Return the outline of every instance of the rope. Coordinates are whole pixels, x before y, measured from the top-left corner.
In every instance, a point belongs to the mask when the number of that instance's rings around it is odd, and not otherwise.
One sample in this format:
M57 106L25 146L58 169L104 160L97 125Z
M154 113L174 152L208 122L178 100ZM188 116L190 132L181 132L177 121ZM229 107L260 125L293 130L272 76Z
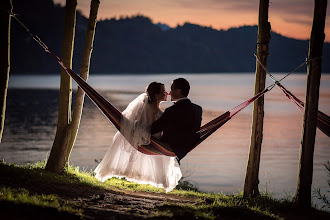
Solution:
M62 60L54 53L50 50L46 44L35 34L30 31L15 15L14 13L7 11L12 16L29 34L45 51L46 52L53 56L60 65L67 73L70 76L74 79L77 83L86 93L100 110L105 114L118 130L120 130L120 128L121 112L98 93L90 86L87 84L85 80L81 78L78 74L64 64Z
M320 59L323 57L318 57L316 58L308 58L310 59L306 58L306 60L302 64L298 66L293 70L283 77L277 82L279 82L286 78L286 77L292 73L293 73L303 66L304 65L313 60Z
M6 12L11 16L13 13L14 15L13 10L13 6L14 5L10 4L11 5L11 9L9 12L7 9L1 8L0 9L1 10Z
M7 11L10 15L10 16L14 18L27 32L45 51L55 58L62 68L70 75L71 75L70 72L71 71L76 74L76 73L64 64L63 62L56 54L51 51L48 47L36 34L32 33L33 32L22 23L12 11L10 12L6 10L4 11ZM79 76L78 73L77 75Z
M44 43L43 42L38 36L30 31L30 29L29 29L19 20L15 14L11 12L10 15L12 17L23 27L40 46L43 47L44 50L52 55L53 55L57 56L51 52L48 48L46 44Z
M49 49L45 43L43 43L39 37L31 32L11 11L10 15L18 21L19 23L31 36L45 51L54 57L57 61L64 69L78 84L94 102L109 119L115 126L120 131L120 125L121 115L120 111L115 108L112 104L107 101L92 88L81 78L74 71L69 68ZM201 136L199 140L195 144L192 149L204 140L239 112L251 103L259 98L272 89L275 85L275 83L266 88L262 91L250 99L240 104L232 109L221 116L202 126L199 132ZM153 151L157 154L162 154L170 156L176 155L169 151L164 144L152 138L151 139L151 143ZM139 150L146 152L151 149L146 146Z
M256 57L257 61L265 71L270 77L274 82L275 84L277 81L275 78L267 69L262 63L259 59L256 54L253 55Z
M42 40L28 28L24 25L24 23L19 20L16 15L16 14L13 13L13 8L11 8L11 11L6 10L1 8L4 12L5 11L19 23L33 39L42 47L45 51L46 52L53 56L64 69L64 70L69 71L70 68L67 67L56 54L54 54Z
M284 88L281 84L280 82L292 73L293 73L303 66L304 65L313 60L321 59L322 57L311 58L307 59L301 64L287 74L279 80L277 81L275 78L267 69L261 62L259 58L258 58L256 54L254 54L257 60L257 61L262 67L274 82L277 87L278 88L283 92L288 99L296 105L301 112L303 112L304 104L304 103L295 96L289 91Z
M276 80L276 79L268 70L262 63L256 54L253 55L255 56L257 61L262 67L265 71L270 77L274 82L276 84L280 83L281 81L291 74L295 72L303 66L309 62L313 60L320 59L323 57L311 58L306 58L306 60L291 71L279 80Z
M275 83L269 86L259 93L252 98L246 101L235 107L229 111L230 113L230 117L232 117L238 113L251 103L258 99L262 96L267 92L273 89L275 85Z

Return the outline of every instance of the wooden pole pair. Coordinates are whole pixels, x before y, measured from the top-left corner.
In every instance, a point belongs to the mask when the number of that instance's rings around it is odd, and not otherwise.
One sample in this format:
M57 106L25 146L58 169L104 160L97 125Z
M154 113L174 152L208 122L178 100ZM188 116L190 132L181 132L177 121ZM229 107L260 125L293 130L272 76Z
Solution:
M314 0L314 15L310 41L308 58L312 60L308 63L307 76L307 81L302 135L300 155L298 179L295 200L297 207L303 209L311 207L311 190L313 171L313 159L316 130L316 124L318 108L319 88L321 75L322 59L314 59L322 56L322 52L325 36L324 32L327 4L327 0ZM254 103L252 127L250 150L244 188L244 196L255 196L259 195L258 185L259 183L259 172L260 158L263 130L264 104L263 97ZM268 14L269 0L260 0L259 9L258 35L257 56L263 65L267 67L267 60L270 37L270 25L268 21ZM257 61L255 87L255 93L257 93L265 87L265 81L266 73Z

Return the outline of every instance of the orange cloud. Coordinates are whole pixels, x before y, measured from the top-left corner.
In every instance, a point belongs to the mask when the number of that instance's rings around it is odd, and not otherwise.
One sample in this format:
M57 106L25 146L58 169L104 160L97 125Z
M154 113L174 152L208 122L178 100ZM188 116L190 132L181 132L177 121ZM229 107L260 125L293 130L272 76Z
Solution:
M161 0L130 0L110 1L102 0L100 6L98 18L102 20L115 17L126 16L130 16L138 14L142 14L151 18L156 23L160 22L167 24L172 27L188 22L205 26L211 26L216 29L227 29L233 27L237 27L245 25L257 25L258 21L258 8L259 0L248 1L244 0L202 0L169 0L165 1ZM270 3L269 10L269 21L271 22L272 30L280 34L293 38L307 40L310 36L314 8L313 1L307 0L278 0ZM82 11L84 15L88 16L90 0L78 0L78 9ZM328 12L325 29L326 41L330 43L330 15ZM65 0L54 0L55 3L65 4ZM327 11L330 12L329 6Z

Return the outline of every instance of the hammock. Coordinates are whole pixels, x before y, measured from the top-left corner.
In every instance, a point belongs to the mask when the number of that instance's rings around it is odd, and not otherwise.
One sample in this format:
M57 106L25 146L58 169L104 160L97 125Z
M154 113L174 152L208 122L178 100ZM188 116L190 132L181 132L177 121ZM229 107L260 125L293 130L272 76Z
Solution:
M57 57L39 37L31 32L14 14L11 14L12 17L16 19L31 36L46 52L53 56L59 64L66 72L70 76L72 77L94 103L113 124L120 132L120 124L122 116L121 112L88 84L76 73L71 69L64 64L59 57ZM190 151L193 149L228 121L235 115L256 100L272 89L276 84L272 84L262 91L253 97L221 115L206 124L202 126L198 132L200 138L193 144L189 150ZM152 155L163 155L175 157L176 156L170 146L151 136L150 144L146 145L138 146L138 151L145 154Z
M295 96L283 86L280 82L281 81L289 75L304 65L309 61L314 59L318 59L320 58L315 58L309 59L303 62L303 63L287 74L281 79L278 82L275 78L267 69L261 62L257 56L255 55L256 58L258 63L259 63L274 82L277 87L278 88L279 88L290 101L295 104L295 105L303 114L304 110L304 103ZM317 115L317 128L318 128L325 134L329 137L330 137L330 116L329 116L322 112L318 110Z
M54 54L50 50L46 50L55 57L58 62L64 69L77 83L86 93L88 96L94 103L114 125L120 131L120 123L122 116L121 112L103 97L81 78L79 75L69 68L65 66L63 62ZM190 151L193 149L213 133L228 121L235 115L256 100L272 89L276 84L272 84L262 91L253 97L221 115L204 125L199 129L198 133L200 137L189 150ZM176 156L170 146L151 136L150 144L138 146L138 151L145 154L152 155L163 155L175 157Z
M317 114L317 127L325 134L330 137L330 117L324 113L320 111L318 111ZM281 90L290 101L293 102L302 113L304 112L304 103L295 96L282 85L280 83L276 83L277 87Z

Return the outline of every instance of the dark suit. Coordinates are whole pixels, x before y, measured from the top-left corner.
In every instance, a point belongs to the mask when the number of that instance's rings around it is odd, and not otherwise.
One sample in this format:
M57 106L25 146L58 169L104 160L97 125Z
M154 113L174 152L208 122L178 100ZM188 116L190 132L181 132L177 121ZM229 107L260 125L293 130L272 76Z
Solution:
M202 109L199 105L194 104L188 99L184 99L178 101L172 106L166 109L161 117L152 124L151 131L152 134L157 133L162 131L163 133L161 140L169 144L179 159L182 159L190 150L192 146L198 138L198 136L196 133L199 129L201 125L202 115Z

